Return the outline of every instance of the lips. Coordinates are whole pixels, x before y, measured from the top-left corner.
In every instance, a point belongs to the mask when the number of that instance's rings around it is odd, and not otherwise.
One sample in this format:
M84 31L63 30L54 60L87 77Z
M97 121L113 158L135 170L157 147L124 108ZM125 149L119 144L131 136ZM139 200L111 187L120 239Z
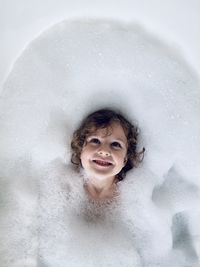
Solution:
M93 160L93 162L100 166L110 166L113 164L111 162L103 160L97 159L95 160Z

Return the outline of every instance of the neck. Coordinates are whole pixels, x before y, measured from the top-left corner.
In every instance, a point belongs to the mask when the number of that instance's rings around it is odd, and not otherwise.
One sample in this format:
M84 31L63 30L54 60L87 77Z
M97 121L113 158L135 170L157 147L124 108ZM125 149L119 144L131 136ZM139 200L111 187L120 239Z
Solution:
M113 186L113 185L115 182L115 177L109 177L105 179L100 179L93 177L89 177L88 179L88 183L92 185L94 187L99 190L104 190L108 189Z
M88 177L85 184L85 188L87 192L91 197L95 199L99 199L112 198L116 189L116 178L114 177L109 177L105 179L101 179L103 180L93 177Z

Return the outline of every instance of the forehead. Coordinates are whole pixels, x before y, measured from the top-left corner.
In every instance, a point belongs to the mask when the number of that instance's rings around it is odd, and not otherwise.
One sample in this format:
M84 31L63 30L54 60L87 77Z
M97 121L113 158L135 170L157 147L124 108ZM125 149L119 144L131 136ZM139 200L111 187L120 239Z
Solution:
M121 139L123 141L127 141L127 138L125 132L123 128L119 122L112 122L111 124L104 128L100 128L92 127L90 134L91 135L97 135L102 137L106 137L108 136L112 137L116 139Z

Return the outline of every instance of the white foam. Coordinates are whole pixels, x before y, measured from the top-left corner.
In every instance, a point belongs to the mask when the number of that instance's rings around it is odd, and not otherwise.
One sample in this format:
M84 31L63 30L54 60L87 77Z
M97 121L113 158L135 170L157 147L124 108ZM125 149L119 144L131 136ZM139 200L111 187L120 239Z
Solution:
M138 27L109 21L81 21L69 22L64 21L46 31L29 45L17 61L6 82L1 96L0 103L1 188L3 203L2 212L5 233L2 238L10 241L5 243L10 252L2 245L1 256L2 262L10 266L18 266L17 259L37 266L37 255L39 255L39 266L167 266L173 262L173 266L197 266L199 258L199 227L196 219L200 213L198 205L200 198L199 156L200 146L200 126L198 122L200 113L200 93L198 80L177 52L160 42ZM107 106L120 109L141 128L140 147L145 146L147 151L142 167L130 172L125 180L120 183L121 199L112 210L90 207L84 194L81 176L75 174L69 169L70 155L70 142L73 131L88 112ZM15 221L14 227L9 223L7 227L6 222ZM190 211L196 211L196 218ZM182 233L178 230L182 224ZM26 244L20 247L15 244Z

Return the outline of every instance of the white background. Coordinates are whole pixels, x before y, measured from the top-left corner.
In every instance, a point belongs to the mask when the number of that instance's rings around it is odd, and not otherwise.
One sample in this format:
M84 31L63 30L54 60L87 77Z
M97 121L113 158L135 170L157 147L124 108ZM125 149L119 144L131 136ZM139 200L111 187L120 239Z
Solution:
M12 0L1 0L0 15L0 87L2 85L17 58L22 52L29 42L39 35L42 31L61 20L73 18L112 18L135 23L143 26L151 33L159 37L170 45L174 46L183 56L190 66L192 66L197 73L200 74L200 0L167 0L163 1L157 0L103 0L99 1L95 0L58 0L60 1L52 0L20 0L16 1Z
M41 207L48 212L41 213L41 225L49 225L41 232L40 241L44 250L40 250L48 266L66 266L66 258L77 259L77 250L80 258L84 260L76 266L89 266L87 260L95 262L99 254L103 255L106 249L111 266L119 266L120 260L115 265L116 255L122 260L131 260L136 246L141 250L141 266L156 266L163 255L163 267L174 267L199 266L200 250L199 208L200 198L199 163L200 139L200 127L199 123L200 105L199 88L196 80L184 63L179 64L174 54L169 57L161 44L160 53L154 43L150 47L148 42L152 36L153 41L159 38L177 51L185 60L196 74L200 74L199 30L200 26L200 0L114 0L88 1L22 0L0 0L0 60L0 90L14 63L28 44L46 29L63 20L74 18L106 18L139 24L151 34L144 35L146 41L144 46L145 52L141 56L126 39L122 40L122 54L118 53L121 42L121 31L113 40L111 31L100 39L94 39L97 48L101 51L102 47L107 47L110 57L101 57L90 47L88 55L83 53L89 42L80 34L83 25L66 27L61 45L57 42L54 56L49 52L54 44L54 32L50 30L46 39L38 38L38 46L36 50L29 51L12 74L0 99L0 137L1 155L0 181L1 197L6 204L6 211L1 207L2 220L7 229L0 227L3 241L0 250L0 257L4 266L11 266L10 262L15 262L15 266L36 266L38 257L37 234L38 199L35 184L38 178L41 188ZM120 231L118 226L109 231L109 227L103 225L103 230L95 228L90 239L87 233L85 221L75 219L70 233L77 242L77 247L67 243L68 233L63 226L65 212L62 195L59 190L60 182L65 182L62 165L51 165L52 160L57 157L63 159L66 151L66 141L70 144L70 137L74 126L86 111L110 100L112 92L112 103L117 103L122 110L126 107L131 117L136 117L140 123L144 139L142 142L147 150L144 166L124 181L122 208L125 212L121 217L122 221ZM72 203L73 210L79 214L79 188L75 183L74 198L77 203ZM121 244L130 233L134 234L135 242L127 245L128 249ZM130 58L138 60L134 69L135 76L129 74ZM123 68L116 68L113 76L114 55L119 55L118 61ZM98 100L88 106L90 96L98 96ZM64 65L73 75L69 80ZM40 61L35 64L29 64L44 54ZM50 178L45 170L46 162L50 162L48 169ZM120 244L119 248L109 249L110 245ZM99 234L108 237L102 243ZM69 57L80 52L83 57ZM143 29L136 40L142 38ZM61 59L65 62L57 69ZM131 220L130 229L125 229ZM71 35L71 46L67 47ZM73 64L68 64L68 56ZM105 93L99 94L99 88ZM101 249L96 249L96 242ZM56 174L59 180L54 180ZM135 266L133 263L125 266Z

